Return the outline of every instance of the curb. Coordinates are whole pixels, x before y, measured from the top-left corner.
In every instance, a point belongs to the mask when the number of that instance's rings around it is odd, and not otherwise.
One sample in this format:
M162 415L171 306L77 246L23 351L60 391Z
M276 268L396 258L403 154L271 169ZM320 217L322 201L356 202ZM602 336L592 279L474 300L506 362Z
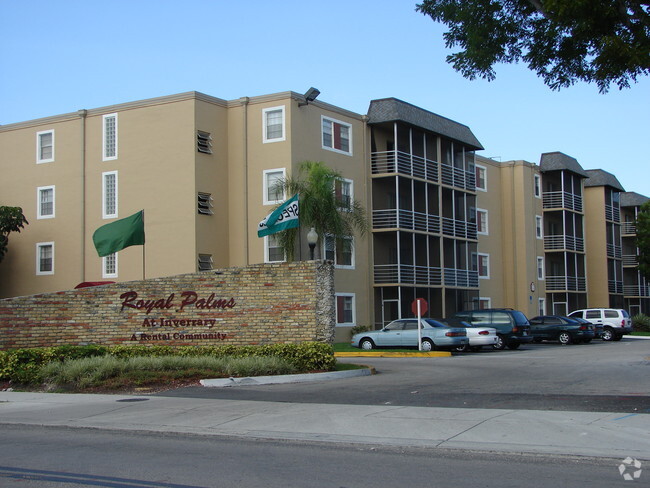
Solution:
M200 380L200 384L205 387L218 387L249 386L273 384L282 384L308 382L314 382L363 376L374 374L374 368L365 368L363 369L307 374L280 375L274 376L263 376L234 378L236 377L213 379L206 379Z
M403 358L408 357L450 357L452 356L451 352L445 351L423 352L384 352L380 351L372 352L335 352L334 357L399 357Z

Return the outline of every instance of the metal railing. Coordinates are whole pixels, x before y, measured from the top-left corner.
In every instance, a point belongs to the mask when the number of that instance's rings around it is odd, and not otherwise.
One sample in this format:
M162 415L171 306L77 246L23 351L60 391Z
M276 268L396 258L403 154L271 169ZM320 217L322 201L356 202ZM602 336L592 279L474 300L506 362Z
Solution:
M609 293L618 294L623 294L623 289L624 289L622 281L612 280L608 280L608 289Z
M621 259L622 255L622 246L607 243L607 256L613 258Z
M623 285L623 292L626 297L650 297L650 285Z
M442 183L447 185L472 191L476 191L476 176L474 172L469 171L445 164L440 164L441 172L441 179Z
M459 220L443 217L442 220L442 231L443 235L447 236L471 239L477 239L477 227L475 223Z
M445 286L469 288L478 288L479 284L478 271L450 268L444 268L444 282Z
M620 208L616 207L612 205L605 205L605 212L606 220L608 220L614 222L620 222Z
M423 157L400 151L396 151L373 152L371 155L371 166L372 174L387 174L397 173L420 178L435 182L439 181L438 170L438 163Z
M586 291L586 277L564 276L546 276L546 291Z
M634 222L625 222L623 223L622 224L622 234L625 235L636 235L636 223Z
M569 192L556 191L554 192L543 192L543 208L561 208L573 210L579 212L583 212L583 201L582 196L569 193Z
M584 252L584 239L579 237L560 235L548 235L544 237L544 250L569 250L573 251Z
M622 255L622 262L623 266L635 267L638 266L638 256L636 255Z
M420 266L404 264L389 264L385 265L374 265L374 282L377 284L384 284L388 283L397 284L412 284L428 286L438 286L442 285L442 269L435 267Z
M384 210L373 210L372 214L373 222L373 229L399 228L439 234L441 230L440 216L407 210L387 209Z

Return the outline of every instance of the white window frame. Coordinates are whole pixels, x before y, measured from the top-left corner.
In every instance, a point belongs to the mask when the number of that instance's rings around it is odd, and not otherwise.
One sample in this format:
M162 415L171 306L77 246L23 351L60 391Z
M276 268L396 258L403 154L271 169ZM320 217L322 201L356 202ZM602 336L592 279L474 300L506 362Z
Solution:
M118 159L118 114L116 113L102 115L102 160L105 161L115 160ZM114 118L114 133L115 131L114 140L114 155L110 156L107 156L108 145L107 137L107 119L111 119L109 118Z
M117 218L119 214L118 197L119 194L118 189L118 171L111 171L107 172L102 172L102 215L103 219ZM110 175L115 175L115 213L107 213L107 197L106 178Z
M477 233L481 235L489 235L489 214L488 210L479 208L475 208L476 214L476 219ZM482 232L478 230L480 226L479 224L480 220L480 214L485 215L485 228Z
M286 175L286 168L274 168L276 169L263 170L263 205L272 205L284 202L286 199L286 194L284 190L283 190L281 198L278 200L268 200L269 189L270 190L268 178L270 174L278 173L282 173L281 179L285 179Z
M49 130L36 132L36 162L37 164L53 162L55 159L55 131L53 129ZM50 158L42 158L42 143L41 145L42 137L47 134L51 134L52 140L51 145L52 149L52 153Z
M321 254L322 256L326 257L327 243L328 239L334 239L334 244L333 250L334 254L334 258L333 260L335 268L342 269L355 269L355 240L353 236L344 237L344 239L347 239L351 241L351 265L343 264L338 264L336 258L337 254L336 247L336 240L333 236L328 234L322 239Z
M102 278L118 278L118 252L102 257ZM115 272L111 272L109 269L109 266L112 260Z
M356 326L356 293L335 293L335 302L336 326ZM352 322L338 322L338 314L339 310L338 305L338 297L348 298L352 298Z
M545 280L545 266L544 257L542 256L537 256L537 276L538 280Z
M56 204L56 198L55 185L49 186L37 187L37 219L48 219L55 218ZM42 201L41 196L42 192L47 191L52 190L52 214L42 214Z
M543 217L539 215L536 215L535 218L536 234L536 238L539 239L543 239L544 234L543 231Z
M323 149L345 155L352 156L353 154L353 134L352 125L350 124L327 116L321 115L321 144ZM327 146L325 145L324 136L323 125L324 121L327 121L345 126L348 128L348 137L349 151L345 151L334 147L334 134L332 134L332 147Z
M481 308L480 306L481 302L486 302L486 306L484 307L483 308L488 309L486 308L491 308L491 297L479 297L475 299L479 310Z
M40 242L36 244L36 275L54 275L55 269L55 242ZM41 253L43 248L51 246L52 262L51 270L47 271L43 271L41 268Z
M537 198L542 198L541 183L541 175L535 173L534 178L534 196Z
M538 309L539 315L546 315L546 298L539 298L538 301Z
M486 167L481 165L476 164L473 166L475 166L476 184L475 183L476 190L487 192L487 169ZM477 175L476 174L480 171L481 171L483 176L484 186L485 187L480 187L479 184L479 179Z
M286 139L285 105L280 106L272 107L263 109L262 112L263 121L262 125L263 135L263 143L271 143L285 141ZM275 137L271 138L267 137L268 133L268 114L271 112L276 112L281 111L281 115L282 135L279 137Z
M286 252L283 259L281 260L271 260L270 257L270 239L276 238L273 236L275 235L264 236L264 262L267 263L275 263L286 262Z
M476 256L476 271L479 279L490 279L490 253L482 253L478 252L473 254ZM480 271L481 267L480 264L480 258L486 258L485 269L486 267L486 274L481 276Z

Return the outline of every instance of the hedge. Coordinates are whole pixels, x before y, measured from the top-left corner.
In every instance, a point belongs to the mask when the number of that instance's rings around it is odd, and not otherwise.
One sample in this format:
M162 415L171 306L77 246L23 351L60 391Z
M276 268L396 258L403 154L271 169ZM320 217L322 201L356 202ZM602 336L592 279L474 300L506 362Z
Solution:
M0 351L0 380L8 380L20 384L34 383L38 379L34 377L41 366L53 361L62 361L97 356L110 355L120 358L175 355L184 356L246 357L255 356L273 356L282 358L290 362L300 372L330 370L334 369L336 362L332 345L313 341L296 344L277 344L250 346L221 345L217 346L183 346L179 347L167 346L122 345L114 346L71 346L67 345L43 348L17 349Z

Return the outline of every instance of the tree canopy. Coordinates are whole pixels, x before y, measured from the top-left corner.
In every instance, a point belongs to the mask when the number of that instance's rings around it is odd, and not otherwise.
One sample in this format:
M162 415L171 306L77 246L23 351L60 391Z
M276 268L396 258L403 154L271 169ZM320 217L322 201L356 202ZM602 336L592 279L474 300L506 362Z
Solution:
M641 210L637 216L636 227L636 231L637 247L639 251L639 268L642 274L650 281L650 201L648 201L641 206Z
M458 46L463 50L446 57L448 62L467 79L483 78L492 81L496 76L493 66L497 63L513 63L523 61L544 80L545 84L555 90L572 85L577 81L595 82L601 92L607 92L612 82L620 88L629 88L631 80L636 82L637 77L650 74L650 2L634 0L425 0L416 6L416 10L450 27L443 36L449 49Z
M28 222L24 216L22 210L22 208L18 207L0 206L0 262L2 261L7 251L8 241L8 236L10 232L19 232Z
M356 232L362 235L366 233L369 227L365 210L361 203L344 195L339 191L344 180L340 173L328 167L322 162L306 161L300 164L297 177L289 177L281 181L279 185L288 195L299 194L300 216L300 227L283 231L276 234L279 243L289 261L293 260L296 238L301 228L306 229L313 227L322 239L327 235L332 237L336 240L351 236Z

